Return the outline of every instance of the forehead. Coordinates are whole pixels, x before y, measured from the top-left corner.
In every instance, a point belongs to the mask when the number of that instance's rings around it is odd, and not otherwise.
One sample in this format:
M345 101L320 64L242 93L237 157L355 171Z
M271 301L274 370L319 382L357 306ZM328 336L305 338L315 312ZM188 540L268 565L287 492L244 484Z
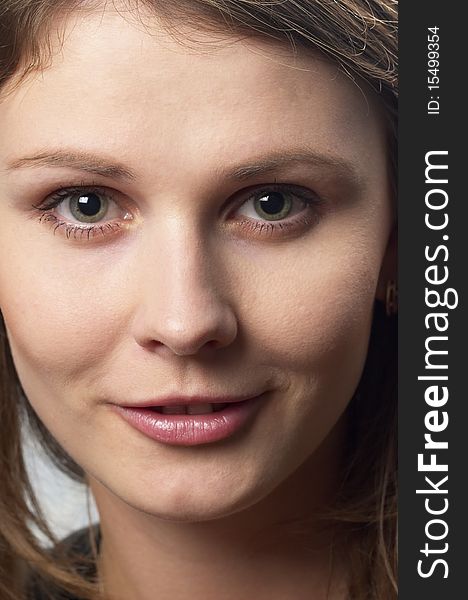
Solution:
M108 152L130 158L143 155L163 156L175 161L204 153L228 160L243 154L295 145L317 146L331 155L338 154L354 162L371 165L384 153L383 129L376 109L358 86L318 54L293 53L289 47L256 39L240 39L226 33L217 35L186 30L191 43L181 43L160 26L155 16L148 16L144 22L110 10L71 15L66 21L63 39L55 49L51 63L43 71L32 74L0 103L0 122L6 145L15 140L16 149L26 152L70 144L98 151L105 145Z

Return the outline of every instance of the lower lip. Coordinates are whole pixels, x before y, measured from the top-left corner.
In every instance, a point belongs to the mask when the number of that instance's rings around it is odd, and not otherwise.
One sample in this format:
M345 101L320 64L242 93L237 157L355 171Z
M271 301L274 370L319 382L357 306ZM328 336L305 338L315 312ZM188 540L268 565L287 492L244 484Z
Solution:
M192 415L187 414L167 415L144 408L134 408L112 405L112 408L122 416L124 420L136 429L150 438L159 442L170 445L191 446L216 442L229 437L242 428L253 418L264 395L263 394L254 398L237 403L231 404L219 412L214 412L206 414Z

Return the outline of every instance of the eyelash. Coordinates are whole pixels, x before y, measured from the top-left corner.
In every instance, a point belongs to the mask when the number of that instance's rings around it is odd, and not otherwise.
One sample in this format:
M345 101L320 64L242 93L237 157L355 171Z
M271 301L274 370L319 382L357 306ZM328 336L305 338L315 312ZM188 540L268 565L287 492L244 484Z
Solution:
M274 221L251 219L247 216L241 224L242 227L257 234L273 236L275 234L282 235L309 227L320 219L322 206L324 203L324 199L320 197L314 192L303 187L290 184L280 184L275 182L264 186L256 186L247 190L242 193L242 202L238 203L237 208L241 207L248 201L269 193L278 192L289 194L303 202L305 209L294 216L282 220Z
M88 241L100 233L103 237L122 229L122 225L117 222L93 225L83 225L71 223L63 220L51 212L74 194L82 194L86 192L97 193L102 196L112 196L112 193L107 194L103 191L105 188L93 184L89 185L83 183L77 186L64 187L49 195L41 205L33 205L33 208L40 212L39 222L43 222L50 223L53 228L54 235L58 229L62 228L68 240L72 237L76 240L82 240L84 238ZM111 200L117 204L116 200Z
M288 184L280 184L276 183L263 186L256 186L242 192L242 202L237 202L237 210L250 200L254 200L264 194L275 192L290 194L304 203L304 210L292 217L276 221L263 220L246 217L241 221L233 224L261 236L277 234L281 235L311 225L320 219L320 208L324 201L313 192L300 186ZM76 240L89 240L100 234L104 237L122 230L122 224L117 222L94 225L81 225L64 221L51 212L74 194L96 193L109 199L119 205L118 201L112 200L112 193L106 194L102 186L80 184L79 186L64 187L49 195L41 205L33 205L33 208L40 212L39 222L51 223L54 233L62 228L68 240L72 237Z
M83 226L71 224L61 220L51 213L44 212L39 219L40 222L50 222L54 224L53 229L54 233L59 229L63 227L68 240L73 235L74 239L82 240L85 235L87 242L99 232L104 236L114 233L121 229L121 225L117 223L101 225ZM78 233L82 234L77 238Z

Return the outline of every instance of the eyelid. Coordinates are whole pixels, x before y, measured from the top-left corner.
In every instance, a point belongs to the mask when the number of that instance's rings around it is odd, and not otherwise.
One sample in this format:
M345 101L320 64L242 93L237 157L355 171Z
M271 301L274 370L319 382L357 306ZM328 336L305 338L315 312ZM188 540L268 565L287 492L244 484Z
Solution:
M319 223L324 213L324 209L328 204L328 200L308 187L286 183L279 183L275 181L275 183L252 186L237 193L241 197L235 201L235 209L230 211L231 218L226 223L232 235L238 235L238 230L243 235L256 240L286 241L302 235ZM260 215L256 218L239 214L239 210L248 202L252 201L263 193L268 193L274 191L287 192L295 196L304 203L304 209L283 219L273 220L262 219Z
M309 188L295 184L285 183L275 183L261 184L242 189L226 200L226 205L230 206L227 224L231 230L241 228L258 238L267 234L287 237L297 234L316 223L320 218L321 205L326 204L325 199ZM125 230L135 218L133 202L132 209L127 209L131 202L130 198L124 194L106 186L82 183L78 185L63 186L48 195L37 205L32 207L41 213L40 221L54 223L54 233L60 229L65 230L68 239L72 236L76 239L89 239L98 235L106 236L110 234L115 234L120 230ZM121 219L108 219L95 222L66 221L67 217L59 213L60 219L52 212L75 193L96 192L106 197L113 203L121 208L122 214L127 211ZM252 201L263 193L271 193L272 191L287 193L294 196L304 203L304 209L282 219L270 220L241 215L239 211L245 204Z
M100 185L82 183L78 185L63 186L48 195L37 205L31 205L35 210L41 213L39 221L51 224L55 235L58 230L64 231L67 238L82 239L89 240L97 235L103 237L111 234L115 234L122 230L124 222L127 226L133 217L128 210L129 199L123 194L113 189ZM69 198L78 193L83 194L87 192L98 193L120 208L124 214L120 220L114 217L95 222L83 222L72 220L59 212L56 216L53 211L64 203Z
M62 186L49 194L37 205L33 205L34 208L46 210L54 208L64 201L70 196L77 193L96 192L108 198L117 204L120 203L114 198L118 195L120 200L125 199L125 195L111 188L100 185L83 183L78 185Z
M304 195L313 196L319 198L316 192L306 186L293 183L279 182L275 179L273 182L269 183L257 184L241 190L236 194L247 199L254 195L256 193L276 191L285 191L298 194L299 195Z
M80 184L60 188L49 194L37 205L33 205L33 208L43 211L51 211L66 202L66 200L75 194L96 193L106 198L109 202L118 207L125 215L124 220L128 221L135 211L134 205L126 195L114 189L100 185L88 184ZM85 222L73 222L81 226L86 226ZM110 218L98 223L106 223L114 218ZM60 216L67 218L63 215ZM89 224L92 225L91 221Z
M240 199L236 201L236 207L233 212L237 213L242 206L258 197L262 194L267 194L273 192L280 192L287 193L297 198L309 206L317 208L324 204L324 199L311 189L296 184L282 183L275 182L270 184L257 185L243 190L239 193ZM258 220L262 220L260 216Z

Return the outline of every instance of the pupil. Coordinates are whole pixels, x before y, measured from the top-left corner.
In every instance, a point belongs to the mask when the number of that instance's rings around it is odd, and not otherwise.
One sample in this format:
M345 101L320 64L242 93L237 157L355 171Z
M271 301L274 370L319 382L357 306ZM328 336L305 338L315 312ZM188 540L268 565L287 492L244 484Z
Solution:
M81 212L85 215L89 217L94 216L100 212L101 208L101 201L97 194L93 193L88 194L80 196L78 200L78 206Z
M272 192L267 195L259 199L262 211L269 215L273 215L280 212L284 209L285 200L283 194L279 192Z

